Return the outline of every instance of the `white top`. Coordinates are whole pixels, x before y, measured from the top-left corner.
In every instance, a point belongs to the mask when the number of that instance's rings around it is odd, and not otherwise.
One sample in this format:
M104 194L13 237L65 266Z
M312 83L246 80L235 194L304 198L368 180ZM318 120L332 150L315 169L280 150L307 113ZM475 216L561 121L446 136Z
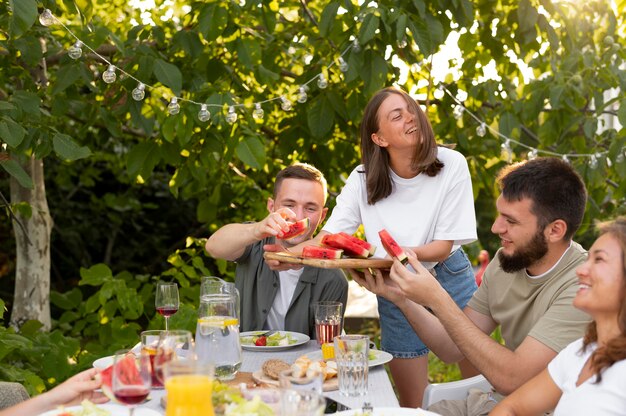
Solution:
M549 373L555 383L563 393L554 412L554 416L589 415L599 416L620 415L626 414L626 360L622 360L615 363L603 372L601 383L596 384L596 375L592 376L577 388L576 382L583 367L596 348L595 344L589 345L586 352L582 353L582 337L570 344L557 355L548 365Z
M462 245L477 240L475 212L471 180L467 163L463 155L451 149L438 147L438 158L445 166L434 178L422 173L410 179L401 178L392 171L393 191L388 197L370 206L367 201L367 191L363 164L353 170L337 199L337 203L323 230L332 233L345 232L351 234L355 232L359 225L363 223L366 240L377 247L375 257L384 258L386 254L377 232L385 228L400 246L418 247L436 240L453 240L452 252ZM436 263L423 263L426 268L432 268Z
M285 326L285 317L291 303L291 301L300 277L304 269L300 268L301 269L283 271L279 272L279 281L280 279L279 289L275 297L267 317L265 325L266 329L275 330L284 330Z

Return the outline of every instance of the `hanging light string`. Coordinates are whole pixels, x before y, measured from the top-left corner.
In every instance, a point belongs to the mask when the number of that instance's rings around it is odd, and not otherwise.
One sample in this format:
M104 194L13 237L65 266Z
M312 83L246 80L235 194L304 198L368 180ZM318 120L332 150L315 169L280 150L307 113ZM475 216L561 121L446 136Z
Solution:
M527 157L532 159L540 155L552 156L559 157L568 162L572 158L586 158L590 159L590 166L593 168L597 167L598 161L602 156L607 156L607 162L610 166L611 162L608 156L608 151L600 151L593 153L571 153L563 154L549 150L539 149L516 140L505 135L493 128L471 111L450 91L446 87L443 83L439 83L438 88L447 94L456 104L453 115L456 119L462 118L463 114L467 114L479 124L476 130L477 136L484 137L488 131L503 141L501 146L503 151L507 153L507 157L510 163L513 155L511 144L514 144L528 150ZM621 164L624 160L624 155L626 147L623 147L617 157L616 162Z
M137 86L132 92L132 97L137 101L142 101L145 96L145 90L156 90L156 87L140 80L122 68L118 67L79 38L74 32L55 16L46 8L39 16L40 23L44 26L58 24L77 41L68 50L68 55L73 59L79 59L82 55L83 46L96 56L107 65L107 69L103 72L102 77L107 84L116 81L116 71L137 82ZM225 105L217 104L203 103L176 95L172 92L170 101L167 107L169 114L174 115L180 112L180 102L185 102L199 106L198 119L203 122L209 121L211 115L208 108L213 107L223 108ZM279 100L282 109L287 112L293 108L292 103L284 94L253 103L254 110L252 114L255 119L261 119L265 116L261 105ZM316 80L319 88L323 89L328 86L328 82L322 70L320 73L299 86L297 98L298 103L305 103L308 97L306 93L309 84ZM343 56L351 50L359 52L360 46L355 38L343 51L338 58L339 69L343 73L348 72L348 65ZM236 122L238 115L235 109L248 106L242 103L228 105L226 116L227 122L232 123ZM330 64L325 67L328 71L335 63L334 59Z

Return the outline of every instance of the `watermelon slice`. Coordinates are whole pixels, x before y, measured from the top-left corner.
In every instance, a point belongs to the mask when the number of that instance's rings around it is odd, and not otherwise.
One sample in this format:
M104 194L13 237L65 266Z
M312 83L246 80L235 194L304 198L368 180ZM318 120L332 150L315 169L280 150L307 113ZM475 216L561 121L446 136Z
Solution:
M302 257L305 258L330 259L340 259L342 255L343 251L342 250L317 246L305 246L302 251Z
M352 235L350 235L344 232L341 232L337 234L339 234L347 238L351 241L365 248L369 251L369 255L370 257L374 255L376 250L376 246L374 246L368 242L360 239Z
M310 225L310 221L308 217L303 219L289 224L289 230L281 235L276 238L287 240L294 238L299 236L305 233L309 230Z
M100 376L102 380L102 384L101 388L104 394L113 401L116 401L113 391L112 384L113 371L114 365L121 366L122 370L119 374L123 377L125 382L129 383L135 379L141 378L137 366L135 362L136 358L133 353L128 353L123 359L101 371Z
M352 241L348 238L340 234L327 234L323 236L321 243L325 245L334 248L341 249L348 255L361 258L367 258L370 254L369 250L362 246Z
M408 262L408 257L404 251L385 229L379 231L379 236L381 240L382 245L391 258L397 258L405 266Z

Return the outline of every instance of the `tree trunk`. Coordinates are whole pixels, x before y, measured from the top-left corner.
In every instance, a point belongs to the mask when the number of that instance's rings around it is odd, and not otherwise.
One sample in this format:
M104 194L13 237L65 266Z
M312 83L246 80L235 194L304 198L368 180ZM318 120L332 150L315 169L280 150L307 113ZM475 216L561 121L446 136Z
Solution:
M44 330L49 330L51 326L50 307L50 243L52 223L46 197L43 162L32 157L22 166L32 179L35 187L31 190L21 187L12 176L10 180L11 204L23 202L30 204L32 211L32 216L28 218L16 212L16 215L25 227L26 235L14 220L13 227L16 243L16 268L15 289L10 322L14 327L18 327L28 320L34 319L42 322Z

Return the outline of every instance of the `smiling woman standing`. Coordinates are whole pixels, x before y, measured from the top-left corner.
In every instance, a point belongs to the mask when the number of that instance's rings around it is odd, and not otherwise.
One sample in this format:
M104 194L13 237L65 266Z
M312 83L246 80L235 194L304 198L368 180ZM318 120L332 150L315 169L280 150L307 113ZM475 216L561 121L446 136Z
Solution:
M625 415L626 409L626 217L620 217L616 221L599 224L600 235L591 248L586 262L577 268L577 274L580 287L573 302L575 307L593 316L584 337L570 344L553 359L545 370L522 386L498 405L489 415L537 415L555 408L554 416L569 415L593 415L598 416Z
M401 246L414 252L427 268L431 268L441 284L462 309L477 288L471 264L460 246L476 240L476 224L471 180L465 156L451 149L438 145L429 121L417 102L405 92L396 88L385 88L374 95L366 106L361 127L361 164L353 170L344 186L328 221L316 239L320 240L323 234L345 232L352 235L362 223L367 241L378 247L376 257L385 256L378 232L385 228ZM421 406L423 392L428 383L428 349L418 337L399 309L389 301L378 296L381 331L381 347L395 358L389 364L401 404L404 408Z

